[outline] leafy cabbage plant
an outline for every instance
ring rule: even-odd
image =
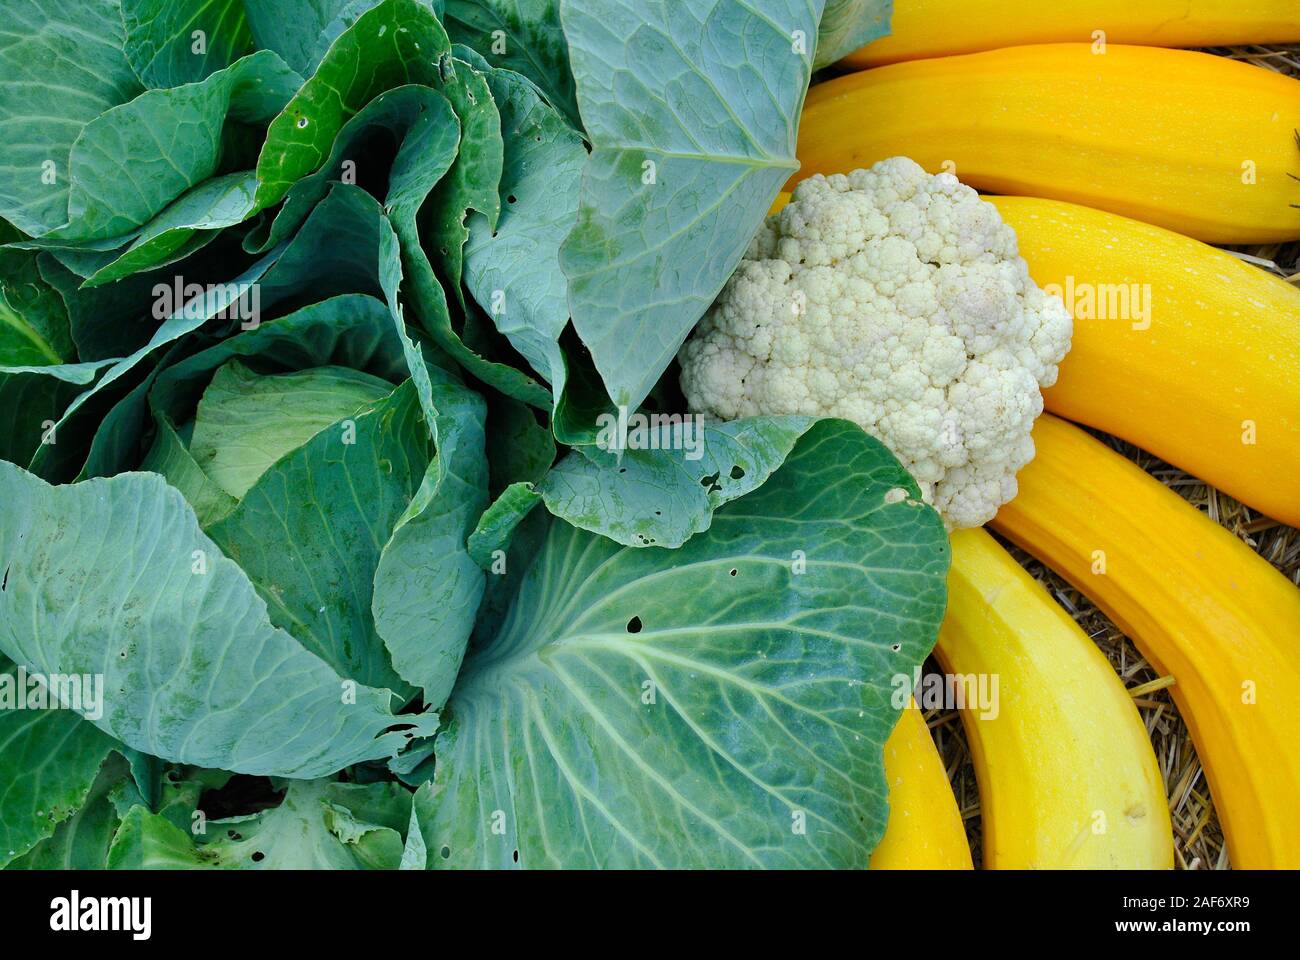
[[[846,422],[777,416],[702,425],[683,419],[667,371],[677,348],[723,284],[792,165],[796,122],[812,69],[879,32],[886,3],[704,0],[214,0],[198,9],[175,0],[34,1],[15,8],[0,48],[0,502],[0,776],[0,864],[12,867],[316,867],[865,866],[888,813],[881,749],[898,715],[893,684],[928,656],[944,607],[948,552],[942,524],[885,447]],[[652,415],[640,444],[602,440],[610,421]]]

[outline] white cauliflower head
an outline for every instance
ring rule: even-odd
[[[1015,473],[1035,456],[1029,430],[1044,407],[1040,390],[1056,382],[1057,365],[1069,349],[1073,322],[1059,298],[1047,296],[1030,278],[1013,232],[993,207],[950,174],[930,175],[910,159],[898,157],[846,175],[814,176],[799,183],[788,206],[766,220],[731,279],[680,354],[682,388],[691,410],[726,420],[762,414],[834,416],[852,420],[885,443],[911,473],[950,528],[980,526],[1017,492]]]

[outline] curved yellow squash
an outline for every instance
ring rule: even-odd
[[[1065,3],[1047,3],[1042,0],[894,0],[890,34],[841,60],[840,65],[856,69],[902,60],[952,55],[1026,44],[1093,40],[1096,31],[1104,31],[1106,42],[1171,47],[1196,47],[1264,43],[1300,42],[1300,9],[1294,0],[1070,0]]]
[[[947,674],[997,679],[996,696],[961,710],[980,786],[985,866],[996,869],[1053,868],[1167,868],[1173,865],[1172,832],[1160,774],[1148,735],[1134,704],[1103,654],[1075,623],[1000,545],[981,529],[953,533],[948,609],[935,651]]]
[[[1215,248],[1150,225],[1072,204],[1019,197],[989,198],[1018,236],[1021,251],[1037,284],[1062,295],[1075,317],[1074,345],[1060,367],[1059,383],[1044,393],[1047,410],[1131,441],[1278,520],[1300,527],[1300,289]]]
[[[810,89],[799,130],[798,157],[803,166],[790,183],[814,173],[847,172],[895,155],[908,155],[932,173],[947,170],[980,190],[1070,201],[1128,216],[1214,243],[1260,243],[1300,238],[1300,185],[1300,154],[1294,134],[1300,127],[1300,81],[1262,68],[1199,52],[1110,44],[1100,56],[1086,43],[1024,46],[962,56],[906,62],[849,74]]]
[[[913,701],[903,712],[884,749],[884,761],[889,790],[890,813],[885,835],[872,854],[870,870],[922,869],[972,869],[972,859],[963,823],[944,767],[921,712]]]
[[[1048,564],[1088,596],[1128,635],[1157,670],[1176,679],[1170,691],[1197,747],[1226,837],[1232,865],[1239,868],[1300,868],[1300,594],[1299,590],[1241,542],[1132,463],[1072,425],[1045,414],[1034,427],[1037,456],[1019,475],[1019,495],[999,511],[994,527]]]

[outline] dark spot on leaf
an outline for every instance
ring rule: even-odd
[[[449,847],[445,845],[441,848],[440,853],[441,857],[445,860],[450,858],[451,851]]]
[[[732,568],[729,572],[730,577],[736,577],[738,574],[738,568]]]
[[[635,634],[640,632],[642,628],[642,622],[639,616],[634,616],[628,621],[626,629],[628,633]]]
[[[517,849],[513,851],[512,859],[513,857],[513,862],[518,863],[519,861],[519,852]]]
[[[893,652],[897,652],[901,651],[901,643],[896,643],[891,645],[891,649]]]
[[[730,472],[731,479],[736,480],[742,479],[745,475],[745,471],[740,465],[734,465]]]
[[[255,862],[260,862],[265,858],[265,854],[260,851],[256,851],[252,854],[251,859]]]

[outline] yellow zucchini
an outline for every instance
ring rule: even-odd
[[[1300,80],[1244,63],[1198,52],[1112,44],[1100,55],[1087,43],[1024,46],[962,56],[905,62],[851,74],[814,86],[809,92],[799,131],[798,158],[803,166],[790,183],[814,173],[847,172],[895,155],[908,155],[932,173],[947,170],[982,191],[1058,199],[1104,209],[1214,243],[1265,243],[1300,237],[1300,168],[1295,130],[1300,129]]]
[[[1072,0],[1067,3],[1046,3],[1041,0],[894,0],[890,35],[868,45],[843,59],[840,65],[857,69],[897,61],[975,52],[1017,45],[1094,40],[1100,30],[1108,43],[1179,47],[1300,42],[1300,6],[1293,0]]]
[[[904,710],[884,749],[884,762],[889,791],[890,810],[886,833],[872,855],[869,868],[876,870],[918,869],[972,869],[972,859],[963,823],[944,767],[922,714],[913,702]]]
[[[1300,289],[1215,248],[1156,227],[1084,207],[1045,199],[989,197],[1015,233],[1033,279],[1041,286],[1062,295],[1076,318],[1072,350],[1060,366],[1059,382],[1043,394],[1047,410],[1133,442],[1276,519],[1300,527]]]
[[[1173,865],[1172,833],[1160,773],[1147,732],[1130,697],[1101,651],[1016,561],[982,529],[953,532],[948,608],[935,652],[948,675],[997,678],[993,710],[987,702],[961,709],[980,788],[985,867],[996,869],[1055,868],[1167,868]]]
[[[1170,690],[1197,748],[1226,838],[1232,865],[1239,868],[1300,868],[1300,639],[1300,591],[1245,545],[1135,465],[1071,424],[1045,414],[1034,427],[1037,456],[1018,476],[1019,495],[1002,507],[992,525],[1073,583],[1124,631],[1159,672],[1176,678]]]

